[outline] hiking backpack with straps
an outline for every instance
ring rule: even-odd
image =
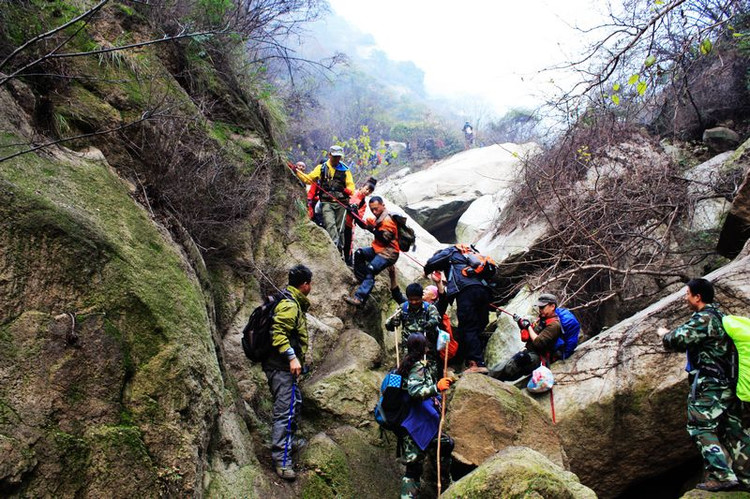
[[[571,311],[562,307],[556,307],[555,312],[560,322],[562,330],[562,335],[557,340],[554,350],[559,352],[562,359],[568,359],[578,345],[580,330],[580,323]]]
[[[733,315],[726,315],[714,309],[708,310],[708,312],[721,320],[722,328],[729,337],[731,345],[729,358],[725,366],[718,366],[721,372],[716,374],[723,374],[735,388],[735,392],[738,398],[745,402],[750,401],[750,318]]]
[[[397,369],[393,369],[386,374],[381,384],[379,399],[373,411],[375,420],[382,429],[397,432],[400,428],[401,424],[409,413],[409,396],[405,386],[406,382],[401,375],[397,374]]]
[[[722,319],[722,326],[733,342],[737,353],[737,377],[736,394],[739,399],[745,402],[750,401],[750,318],[733,315],[724,315]]]
[[[455,248],[463,257],[466,262],[467,266],[460,271],[466,277],[476,277],[484,280],[491,279],[495,275],[497,268],[496,263],[491,257],[480,254],[473,245],[456,244]]]
[[[254,309],[250,316],[246,325],[242,332],[242,348],[247,358],[254,362],[263,361],[268,357],[271,351],[271,338],[270,331],[276,306],[284,299],[293,299],[289,292],[285,291],[266,297],[264,303]]]
[[[398,233],[398,243],[400,251],[406,252],[416,248],[416,235],[414,230],[407,225],[407,218],[402,215],[392,213],[390,216],[397,225]]]

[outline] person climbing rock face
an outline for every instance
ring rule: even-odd
[[[345,300],[352,305],[359,306],[365,302],[374,287],[375,276],[388,267],[394,265],[398,259],[400,252],[398,241],[398,230],[397,225],[388,212],[382,198],[378,196],[370,197],[369,206],[370,210],[374,216],[369,218],[365,221],[355,218],[356,223],[373,234],[374,238],[370,248],[359,248],[355,253],[353,259],[355,276],[361,283],[355,292],[353,297],[346,297]]]
[[[354,217],[363,218],[366,210],[366,198],[372,194],[377,183],[376,178],[369,177],[363,186],[358,189],[349,199],[350,214],[347,212],[344,232],[343,251],[344,260],[349,267],[353,266],[352,255],[352,249],[354,230]]]
[[[734,368],[736,361],[736,351],[722,324],[723,315],[714,303],[714,288],[710,281],[700,278],[688,281],[686,289],[686,304],[693,314],[688,322],[671,331],[663,327],[656,331],[667,350],[688,352],[686,369],[691,385],[687,406],[687,430],[702,455],[705,475],[703,482],[698,484],[695,488],[714,492],[734,489],[741,486],[745,488],[750,487],[750,433],[743,427],[742,404],[735,392]]]

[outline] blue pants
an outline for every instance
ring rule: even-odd
[[[372,291],[375,281],[375,276],[393,263],[386,259],[378,255],[372,247],[360,248],[354,253],[354,260],[355,276],[361,280],[361,284],[355,292],[354,296],[364,302]]]

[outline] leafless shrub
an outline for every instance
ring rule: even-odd
[[[273,158],[262,155],[255,157],[242,157],[220,145],[218,141],[209,137],[204,128],[207,124],[185,117],[171,117],[145,123],[129,142],[129,150],[145,167],[140,176],[144,178],[145,192],[150,205],[175,216],[191,235],[204,252],[215,256],[236,250],[234,237],[238,227],[261,227],[271,195],[272,166],[279,164]]]
[[[524,284],[558,293],[567,306],[580,311],[590,331],[598,331],[650,303],[671,285],[688,279],[699,269],[709,270],[716,264],[715,235],[700,231],[691,232],[687,227],[696,203],[705,198],[730,195],[734,181],[730,176],[707,179],[708,189],[699,194],[688,189],[691,181],[681,175],[679,166],[659,151],[659,145],[644,133],[632,126],[619,123],[613,116],[602,114],[573,129],[552,148],[526,163],[520,188],[512,205],[514,210],[541,214],[552,228],[547,237],[536,244],[520,264],[526,277],[516,281],[516,289]]]

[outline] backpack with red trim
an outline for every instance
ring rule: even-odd
[[[476,277],[480,279],[488,280],[493,278],[497,270],[497,264],[491,257],[480,254],[473,245],[456,244],[455,248],[465,259],[467,266],[460,271],[466,277]]]

